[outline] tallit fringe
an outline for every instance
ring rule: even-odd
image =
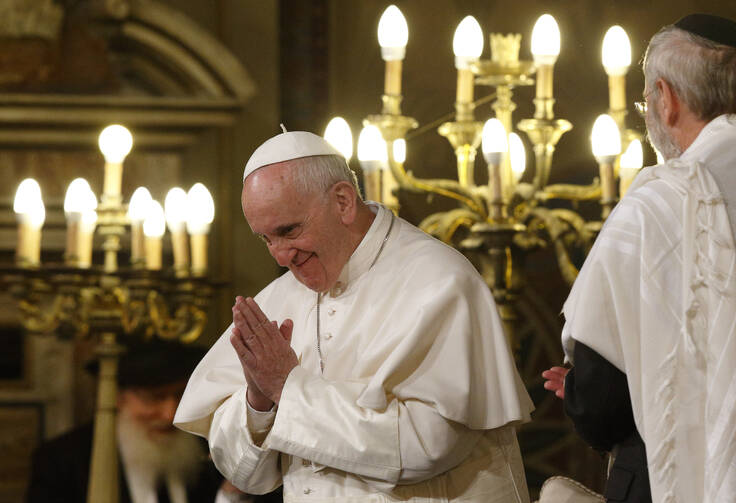
[[[676,421],[674,411],[675,382],[677,368],[676,361],[678,346],[677,344],[674,349],[669,353],[658,369],[660,373],[664,378],[657,392],[657,400],[659,408],[664,411],[661,421],[661,426],[663,430],[663,441],[658,445],[651,458],[650,462],[658,479],[659,484],[664,490],[663,503],[673,503],[677,502],[675,488],[676,460],[672,454],[675,448],[675,439]]]
[[[730,239],[715,230],[714,224],[715,207],[725,204],[722,195],[718,192],[707,193],[700,189],[704,186],[700,179],[703,169],[699,163],[683,163],[677,159],[666,162],[669,170],[658,170],[658,177],[666,178],[680,188],[683,194],[696,198],[695,228],[690,230],[694,235],[695,248],[694,253],[694,265],[688,285],[685,312],[686,317],[682,335],[688,355],[692,357],[705,357],[707,341],[695,334],[707,334],[707,314],[702,312],[702,305],[697,291],[702,288],[714,289],[722,296],[736,296],[736,287],[728,282],[728,272],[719,270],[711,258],[708,248],[710,244],[726,249],[734,248]],[[684,186],[681,178],[674,176],[672,172],[679,169],[687,169],[687,174]]]

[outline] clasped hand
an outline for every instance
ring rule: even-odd
[[[555,366],[543,372],[542,377],[546,380],[544,383],[544,388],[554,392],[557,397],[564,400],[565,394],[565,378],[570,369],[568,369],[563,367]]]
[[[293,326],[293,322],[287,318],[279,327],[277,322],[268,319],[253,299],[238,296],[232,309],[234,326],[230,340],[240,360],[248,387],[247,398],[250,405],[257,410],[269,410],[274,403],[278,404],[285,381],[292,369],[298,365],[298,359],[290,345]]]

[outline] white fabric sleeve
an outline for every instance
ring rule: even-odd
[[[252,494],[265,494],[274,490],[282,483],[280,469],[278,465],[279,452],[259,447],[250,429],[260,425],[250,423],[246,395],[246,388],[243,387],[220,405],[213,416],[209,434],[209,443],[211,455],[215,465],[225,478],[242,491]],[[274,412],[266,413],[274,416]]]
[[[414,483],[432,477],[457,465],[468,455],[477,442],[482,432],[473,430],[444,418],[429,404],[417,401],[400,401],[393,396],[384,410],[379,411],[358,406],[357,401],[365,385],[351,382],[329,382],[297,366],[291,372],[284,386],[274,424],[264,443],[264,448],[273,449],[363,477],[369,483],[376,478],[376,486],[385,490],[389,485]]]
[[[265,438],[273,424],[275,417],[275,405],[267,411],[259,411],[251,407],[247,400],[247,392],[246,395],[246,411],[247,426],[254,442],[257,446],[261,446]]]
[[[253,497],[247,494],[229,493],[219,489],[217,493],[215,498],[214,503],[253,503],[254,501]]]

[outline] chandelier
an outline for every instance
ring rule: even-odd
[[[560,51],[560,31],[554,18],[546,13],[537,20],[531,35],[532,60],[519,60],[521,34],[490,34],[490,59],[481,59],[485,39],[478,21],[469,15],[456,28],[453,43],[457,80],[454,120],[440,124],[437,132],[449,141],[457,161],[456,179],[423,179],[405,168],[408,135],[419,126],[416,120],[401,113],[401,73],[408,37],[407,22],[398,7],[391,5],[384,12],[378,24],[378,40],[386,67],[381,113],[366,116],[358,141],[357,155],[361,164],[366,198],[383,203],[399,213],[398,190],[436,195],[456,201],[457,208],[432,214],[420,222],[420,228],[473,257],[496,300],[508,339],[515,348],[514,325],[518,318],[514,305],[524,284],[522,256],[538,248],[553,249],[561,275],[570,286],[579,272],[571,258],[573,251],[587,252],[616,202],[622,197],[644,161],[639,133],[626,127],[625,77],[631,62],[630,42],[624,30],[617,25],[607,31],[602,48],[602,62],[609,79],[609,110],[595,121],[591,137],[593,154],[599,166],[599,176],[588,185],[548,184],[555,148],[562,135],[572,128],[570,121],[554,117],[554,66]],[[534,148],[533,182],[519,182],[527,167],[523,138],[513,130],[514,90],[535,84],[534,115],[515,124]],[[350,160],[352,153],[352,136],[348,124],[338,116],[329,123],[324,136]],[[488,184],[475,184],[475,159],[479,146],[488,167]],[[574,208],[582,201],[599,202],[599,218],[587,218]],[[495,116],[484,123],[475,119],[475,107],[491,100]],[[475,86],[489,86],[495,91],[480,100],[474,100]]]
[[[55,333],[63,337],[98,337],[97,352],[100,364],[88,502],[117,501],[118,479],[115,421],[117,360],[127,336],[153,337],[190,343],[199,337],[206,323],[207,308],[215,286],[207,277],[207,236],[214,217],[214,203],[206,187],[198,182],[187,192],[180,188],[170,189],[163,205],[153,199],[146,188],[139,186],[126,205],[121,194],[123,163],[133,145],[132,134],[122,125],[110,125],[99,134],[99,148],[105,159],[103,192],[99,201],[86,180],[78,177],[69,184],[64,202],[66,225],[66,244],[63,263],[41,263],[41,232],[46,216],[39,183],[32,179],[23,180],[17,190],[14,202],[18,234],[14,265],[0,267],[0,286],[10,291],[17,301],[23,326],[29,334]],[[172,267],[162,266],[162,238],[168,225],[174,260]],[[93,264],[93,240],[96,232],[101,237],[104,262]],[[130,261],[121,266],[122,242],[130,243]]]

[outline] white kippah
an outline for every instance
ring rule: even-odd
[[[321,155],[343,155],[323,138],[310,132],[297,131],[283,133],[269,139],[256,149],[247,162],[244,170],[243,181],[253,172],[262,167],[272,164],[305,157]]]

